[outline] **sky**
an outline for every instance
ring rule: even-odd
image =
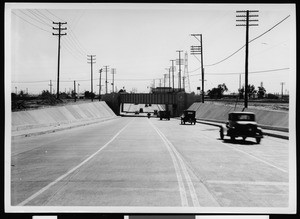
[[[204,91],[225,83],[230,93],[237,92],[239,87],[244,85],[245,77],[245,47],[230,57],[235,52],[246,44],[246,26],[237,26],[236,15],[236,10],[259,10],[250,14],[258,14],[258,21],[253,22],[259,25],[249,27],[249,40],[256,39],[249,43],[249,84],[253,84],[256,88],[262,85],[268,93],[281,93],[282,87],[284,94],[290,93],[295,73],[295,9],[293,4],[158,4],[69,4],[25,4],[6,4],[6,40],[7,44],[6,57],[10,61],[6,73],[12,92],[27,91],[32,94],[37,94],[45,90],[50,90],[50,79],[52,83],[52,93],[57,91],[58,43],[58,31],[53,29],[59,27],[52,22],[68,22],[61,27],[68,29],[61,31],[67,35],[61,36],[60,61],[60,91],[71,91],[74,87],[74,79],[77,92],[91,91],[91,66],[88,62],[88,55],[95,55],[95,62],[93,66],[93,90],[97,95],[99,91],[100,69],[108,66],[107,78],[108,82],[107,91],[112,92],[112,69],[115,69],[114,80],[114,91],[119,90],[124,87],[128,92],[150,92],[150,87],[164,86],[164,74],[169,75],[169,69],[172,64],[170,60],[179,59],[178,50],[182,50],[181,56],[183,60],[187,52],[187,61],[181,67],[181,75],[186,76],[185,87],[187,92],[199,92],[196,88],[201,86],[200,55],[190,55],[190,46],[200,46],[199,41],[190,34],[202,34],[202,42],[205,86]],[[104,69],[101,74],[102,95],[106,92],[105,81],[106,74]],[[179,66],[177,65],[174,73],[175,81],[175,88],[178,88],[178,76]],[[166,78],[165,86],[169,86],[169,78]]]

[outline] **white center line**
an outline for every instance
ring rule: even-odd
[[[181,200],[182,206],[188,206],[188,202],[184,185],[182,175],[181,175],[179,166],[175,156],[173,152],[169,146],[168,143],[156,127],[148,120],[150,124],[158,134],[160,136],[164,143],[171,156],[175,170],[179,187],[179,189]]]

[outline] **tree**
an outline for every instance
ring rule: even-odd
[[[212,99],[218,99],[222,98],[224,92],[227,91],[228,91],[228,89],[226,85],[225,84],[224,82],[223,84],[219,84],[216,88],[212,88],[212,89],[207,91],[208,96]]]
[[[254,97],[255,93],[257,93],[257,90],[255,90],[255,86],[253,85],[248,85],[247,88],[248,86],[247,92],[248,90],[248,98]],[[242,88],[238,90],[239,92],[239,97],[240,99],[244,98],[244,94],[245,90],[244,85]]]
[[[93,98],[94,100],[95,96],[95,93],[92,93],[88,91],[85,91],[84,94],[85,98],[89,99]]]
[[[266,91],[264,87],[263,86],[259,86],[258,88],[257,95],[258,93],[258,98],[264,98],[264,97],[266,93]]]

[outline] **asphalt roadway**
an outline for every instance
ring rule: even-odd
[[[289,198],[288,156],[289,148],[288,140],[265,136],[260,144],[256,144],[254,139],[239,140],[232,142],[228,138],[223,141],[219,139],[218,127],[203,124],[189,125],[180,125],[180,120],[172,119],[168,121],[153,117],[149,119],[145,117],[120,117],[120,118],[90,125],[42,135],[12,139],[11,160],[11,206],[118,206],[179,207],[183,206],[196,207],[287,207]]]

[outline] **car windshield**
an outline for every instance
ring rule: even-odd
[[[232,114],[231,116],[231,120],[240,121],[255,121],[255,116],[252,114]]]

